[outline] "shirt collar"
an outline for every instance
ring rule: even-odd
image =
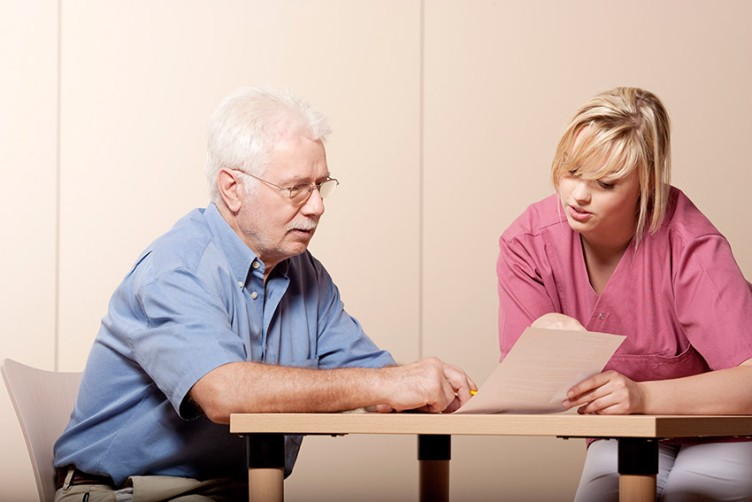
[[[251,268],[254,261],[258,261],[259,265],[258,271],[263,274],[265,265],[257,256],[240,238],[221,214],[215,204],[211,202],[205,212],[205,216],[212,233],[217,241],[221,249],[227,258],[234,276],[238,282],[246,283],[252,272]],[[272,275],[280,275],[286,278],[289,266],[289,258],[275,266]]]
[[[242,241],[229,224],[223,217],[214,203],[210,203],[205,212],[205,217],[209,227],[217,242],[221,250],[225,255],[228,261],[233,274],[236,279],[239,283],[245,284],[250,273],[252,264],[257,258],[254,252]],[[263,267],[263,263],[259,260],[261,267]]]

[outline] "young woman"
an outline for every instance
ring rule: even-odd
[[[670,185],[670,126],[667,111],[656,95],[638,88],[615,88],[593,98],[576,113],[559,142],[551,170],[556,194],[530,206],[501,236],[498,265],[500,357],[505,356],[527,326],[582,329],[628,336],[603,372],[582,381],[571,388],[561,407],[585,414],[752,414],[752,291],[734,259],[729,243],[681,191]],[[752,442],[721,438],[710,441],[663,441],[660,446],[658,493],[662,500],[752,500]],[[576,501],[618,500],[617,441],[595,441],[589,447]]]

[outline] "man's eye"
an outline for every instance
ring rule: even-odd
[[[290,191],[294,194],[302,192],[308,189],[310,185],[306,183],[302,183],[304,184],[299,184],[292,187],[291,187]]]

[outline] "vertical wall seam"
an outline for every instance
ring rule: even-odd
[[[54,367],[55,371],[60,371],[60,252],[60,232],[61,220],[60,214],[61,204],[61,185],[60,181],[61,175],[61,99],[62,31],[62,0],[57,0],[57,22],[56,87],[55,162],[55,215],[54,226],[55,230],[54,243],[54,283],[53,287],[54,303],[53,334],[54,342]]]
[[[419,27],[419,140],[418,150],[419,159],[418,174],[419,179],[418,198],[419,205],[418,212],[418,222],[419,226],[418,239],[418,358],[424,357],[424,261],[424,207],[425,203],[424,196],[424,142],[425,138],[424,127],[425,88],[424,84],[425,44],[425,0],[420,0]]]

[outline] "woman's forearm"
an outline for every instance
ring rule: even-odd
[[[752,414],[752,358],[736,367],[670,380],[642,382],[638,385],[643,386],[644,402],[644,414]]]

